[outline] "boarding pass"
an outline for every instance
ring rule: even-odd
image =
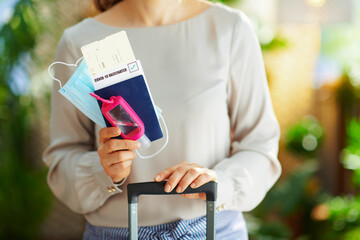
[[[82,47],[81,48],[82,53],[92,76],[100,75],[113,69],[118,67],[135,61],[136,59],[125,31],[120,31],[101,40],[93,42]]]

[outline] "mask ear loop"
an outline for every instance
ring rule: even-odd
[[[159,115],[159,116],[162,121],[163,122],[166,133],[166,140],[163,146],[155,153],[151,155],[147,156],[142,156],[139,152],[138,150],[135,150],[137,154],[138,154],[140,158],[145,159],[151,158],[158,154],[167,146],[169,137],[168,132],[167,126],[164,119],[162,115]]]
[[[83,57],[80,57],[76,62],[75,64],[70,64],[58,61],[51,64],[48,68],[48,73],[52,79],[58,82],[60,86],[61,89],[62,87],[61,81],[53,76],[51,72],[51,68],[56,64],[64,64],[62,65],[77,67],[79,62],[79,61],[83,59]]]

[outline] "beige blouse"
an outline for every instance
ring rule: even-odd
[[[65,204],[75,212],[84,214],[87,220],[94,225],[120,227],[127,227],[127,207],[126,184],[136,182],[151,181],[158,172],[184,161],[198,164],[216,171],[219,177],[218,200],[218,210],[228,209],[242,211],[250,211],[259,204],[281,174],[281,167],[277,158],[279,135],[279,126],[273,111],[266,78],[262,56],[258,40],[249,20],[241,11],[232,9],[221,4],[216,4],[194,17],[178,23],[162,26],[139,28],[121,28],[102,24],[91,17],[65,30],[58,47],[56,60],[74,64],[81,56],[81,46],[122,30],[126,31],[136,57],[141,60],[155,104],[162,108],[169,132],[169,142],[166,148],[158,155],[150,159],[135,158],[131,174],[120,188],[114,185],[101,166],[97,152],[97,140],[100,127],[96,125],[79,111],[58,92],[59,88],[58,84],[54,84],[52,99],[51,126],[51,142],[44,154],[44,161],[49,167],[48,182],[54,194]],[[198,199],[194,200],[186,199],[180,196],[141,196],[139,200],[139,226],[162,224],[182,218],[188,219],[204,215],[206,211],[204,202]],[[55,69],[55,76],[65,83],[74,72],[73,68],[58,65]],[[163,143],[163,139],[152,144],[150,151],[156,151]]]

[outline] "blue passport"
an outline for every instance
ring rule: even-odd
[[[102,98],[106,99],[110,99],[111,96],[120,96],[126,101],[139,117],[143,121],[145,129],[145,134],[149,139],[150,141],[154,141],[163,137],[163,134],[155,111],[153,103],[151,98],[143,75],[140,75],[129,79],[115,84],[95,91],[93,92]],[[106,125],[111,128],[112,126],[103,115]],[[99,107],[102,108],[102,102],[98,100]]]

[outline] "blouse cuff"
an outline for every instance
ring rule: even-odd
[[[254,186],[252,178],[247,170],[243,168],[238,168],[235,170],[225,170],[226,172],[222,170],[214,169],[218,177],[217,207],[217,211],[228,210],[235,210],[248,211],[247,201],[249,201],[249,196]]]
[[[104,170],[100,163],[100,160],[97,152],[95,151],[83,153],[78,159],[72,176],[75,177],[74,186],[75,195],[77,198],[77,202],[79,202],[79,209],[73,211],[84,213],[92,212],[104,204],[107,199],[112,196],[123,191],[112,182],[112,179],[106,175]]]
[[[217,202],[216,209],[218,211],[227,210],[230,206],[231,208],[231,201],[234,191],[234,186],[233,182],[230,177],[229,177],[224,173],[222,171],[216,170],[214,171],[216,172],[218,179]]]

